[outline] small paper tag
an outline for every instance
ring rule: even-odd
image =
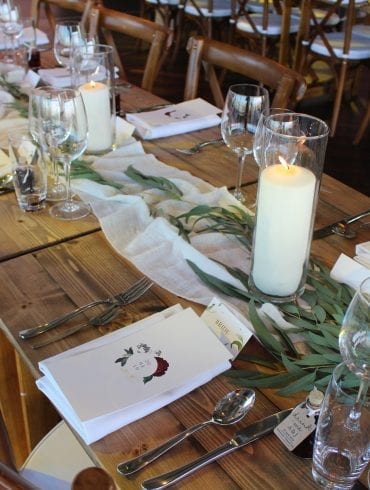
[[[201,316],[202,319],[215,334],[232,355],[234,359],[239,353],[252,335],[252,331],[249,330],[219,298],[214,297],[206,309]]]
[[[309,415],[309,409],[306,407],[298,406],[292,411],[290,415],[283,420],[274,430],[275,434],[290,451],[294,450],[297,446],[313,432],[316,428],[315,417]]]

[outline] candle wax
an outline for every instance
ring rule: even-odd
[[[98,153],[110,150],[113,144],[113,137],[109,88],[104,84],[100,82],[89,82],[79,87],[85,106],[88,124],[88,130],[87,151],[91,153],[97,152]]]
[[[278,164],[264,168],[261,172],[257,200],[257,212],[254,247],[254,258],[252,268],[252,274],[254,283],[259,290],[266,294],[282,297],[294,294],[297,290],[300,284],[310,242],[310,231],[315,198],[315,192],[316,180],[314,174],[308,169],[294,165],[286,166]]]

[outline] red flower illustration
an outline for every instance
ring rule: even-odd
[[[169,366],[169,364],[167,361],[160,357],[155,357],[155,358],[157,362],[157,368],[155,372],[154,372],[152,376],[163,376],[167,370]]]

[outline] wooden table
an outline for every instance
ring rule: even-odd
[[[29,347],[29,342],[19,340],[18,333],[21,329],[41,323],[93,299],[121,291],[142,274],[110,248],[93,215],[75,222],[63,222],[51,219],[46,210],[38,214],[24,214],[17,206],[14,194],[0,196],[1,227],[0,280],[2,285],[1,326],[3,337],[0,344],[1,402],[12,439],[16,446],[19,463],[41,437],[55,422],[57,416],[50,404],[35,387],[33,380],[41,375],[36,365],[40,360],[109,332],[123,324],[128,324],[178,302],[187,306],[187,302],[156,286],[136,303],[122,309],[116,320],[107,326],[87,329],[73,336],[36,351]],[[222,443],[240,427],[285,407],[291,406],[301,399],[278,398],[271,389],[258,393],[256,405],[245,420],[230,428],[211,427],[200,432],[129,480],[116,474],[116,464],[157,445],[184,428],[210,417],[215,401],[234,388],[222,375],[213,381],[160,410],[107,436],[90,446],[85,446],[86,451],[113,476],[119,488],[137,489],[143,480],[177,467]],[[176,487],[196,489],[312,489],[311,462],[299,459],[287,452],[274,436],[267,436],[187,478]],[[146,151],[152,153],[165,163],[190,172],[214,185],[233,187],[236,175],[236,157],[224,146],[210,147],[193,156],[180,155],[173,149],[190,145],[201,139],[219,137],[218,128],[205,130],[144,143]],[[315,226],[320,226],[370,207],[370,199],[329,177],[323,176]],[[356,244],[370,239],[369,229],[361,228],[355,240],[348,240],[334,235],[312,243],[312,252],[330,267],[341,252],[353,257]],[[122,94],[122,104],[127,109],[150,105],[161,101],[158,97],[134,87]],[[252,162],[247,167],[243,181],[250,203],[255,199],[257,168]],[[253,340],[247,348],[250,352],[259,347]],[[199,313],[203,307],[192,305]]]

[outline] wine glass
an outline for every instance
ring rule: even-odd
[[[5,60],[9,63],[14,63],[16,50],[18,46],[17,41],[21,36],[23,32],[23,21],[21,15],[21,11],[20,6],[13,1],[11,1],[2,4],[1,12],[2,28],[5,35],[10,39],[11,47],[7,57]]]
[[[48,96],[40,98],[39,117],[38,125],[43,144],[56,159],[63,162],[66,181],[67,195],[66,201],[60,202],[55,204],[50,209],[50,213],[53,217],[64,220],[75,220],[87,216],[90,212],[90,207],[82,202],[73,201],[72,197],[70,181],[71,163],[85,151],[87,143],[87,120],[85,108],[81,94],[78,90],[70,89],[62,89],[51,91],[46,95]]]
[[[266,118],[273,115],[284,114],[288,114],[288,117],[286,119],[286,127],[291,123],[292,119],[289,115],[293,113],[293,111],[289,109],[283,108],[269,108],[264,110],[263,110],[260,116],[255,133],[253,143],[253,155],[256,162],[259,167],[261,164],[262,156],[262,152],[264,133],[264,127]]]
[[[39,118],[40,102],[42,98],[55,91],[52,87],[43,87],[39,88],[31,89],[29,93],[29,104],[28,115],[29,131],[35,142],[44,141],[40,132]],[[60,182],[58,161],[56,157],[53,153],[49,153],[52,166],[52,172],[53,176],[51,185],[48,183],[47,198],[48,201],[60,201],[66,199],[66,188],[64,184]]]
[[[267,90],[259,85],[249,84],[238,84],[230,86],[226,98],[221,121],[221,133],[224,141],[227,146],[238,155],[238,164],[237,183],[233,194],[240,202],[244,202],[245,198],[241,189],[242,177],[246,155],[253,153],[253,139],[261,113],[265,110],[269,108],[269,94]]]
[[[59,65],[66,66],[72,75],[73,51],[76,48],[84,46],[86,41],[85,38],[85,33],[80,23],[77,21],[66,20],[68,21],[63,21],[56,24],[54,38],[54,55]]]
[[[343,360],[351,371],[361,379],[360,387],[357,396],[357,409],[360,409],[366,397],[367,392],[370,379],[370,276],[362,282],[359,288],[356,292],[344,316],[339,336],[339,347]]]

